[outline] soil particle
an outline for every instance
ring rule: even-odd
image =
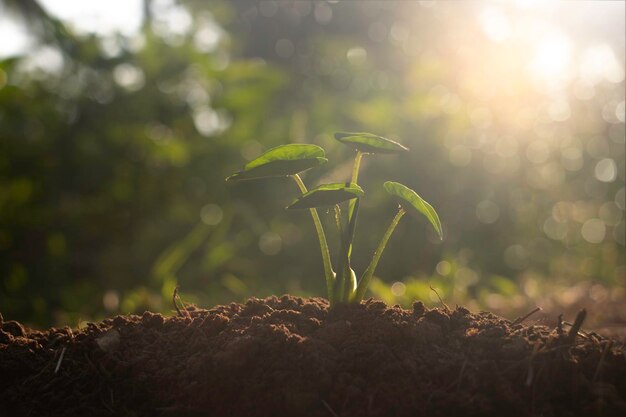
[[[25,333],[25,329],[19,322],[13,321],[10,321],[2,323],[2,331],[7,333],[15,337],[24,337],[26,332]]]
[[[315,416],[551,416],[626,416],[626,351],[623,344],[585,331],[570,335],[547,327],[511,322],[490,313],[472,313],[462,307],[427,310],[418,300],[410,311],[373,300],[350,306],[340,305],[330,311],[325,299],[284,296],[214,307],[208,311],[188,305],[181,316],[169,317],[147,312],[142,315],[117,316],[78,330],[53,328],[43,332],[31,330],[14,321],[0,321],[0,416]]]

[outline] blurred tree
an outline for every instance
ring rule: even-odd
[[[366,160],[362,176],[368,197],[364,201],[355,256],[356,267],[362,269],[394,210],[381,187],[384,178],[411,185],[440,211],[446,238],[441,244],[419,224],[407,222],[393,238],[380,264],[381,279],[372,291],[391,302],[430,297],[429,281],[455,300],[492,308],[504,298],[519,308],[550,285],[626,286],[624,251],[624,124],[614,114],[623,97],[623,82],[598,82],[593,97],[579,100],[580,81],[572,80],[558,96],[521,72],[529,57],[511,52],[517,45],[487,41],[483,29],[470,18],[480,3],[442,4],[395,2],[214,1],[144,2],[144,26],[135,37],[79,35],[66,29],[35,2],[4,0],[4,4],[41,23],[41,45],[23,56],[0,62],[0,309],[5,316],[44,325],[148,308],[166,310],[174,286],[180,283],[185,299],[207,304],[275,293],[322,294],[324,284],[318,250],[307,214],[280,212],[298,191],[290,184],[263,183],[223,184],[224,177],[271,146],[291,142],[314,142],[326,148],[331,163],[307,174],[308,183],[345,179],[350,175],[349,151],[332,140],[335,130],[368,130],[406,143],[413,151],[407,156]],[[183,25],[167,19],[171,15],[183,16]],[[335,244],[332,223],[327,222],[331,243]]]

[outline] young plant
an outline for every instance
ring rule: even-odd
[[[398,201],[398,210],[377,247],[368,266],[358,281],[355,272],[351,266],[351,257],[360,200],[366,194],[358,184],[360,165],[363,156],[373,154],[391,154],[407,152],[408,148],[392,140],[368,133],[339,132],[335,134],[335,139],[356,151],[352,176],[349,182],[341,183],[322,184],[309,191],[304,184],[299,173],[327,162],[324,150],[319,146],[308,144],[295,144],[278,146],[269,150],[246,165],[243,170],[228,177],[226,181],[247,180],[271,177],[292,177],[302,193],[286,209],[309,209],[316,229],[321,251],[329,300],[332,305],[339,303],[358,303],[363,299],[380,259],[389,239],[402,217],[408,212],[417,216],[426,216],[438,235],[442,239],[442,225],[434,208],[414,191],[400,183],[388,181],[384,183],[384,189]],[[329,207],[334,208],[335,222],[340,238],[339,252],[336,259],[337,273],[333,268],[323,226],[316,208]],[[341,205],[347,201],[347,215],[342,216]]]

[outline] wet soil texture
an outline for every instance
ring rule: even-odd
[[[371,300],[355,306],[340,306],[331,310],[324,299],[282,296],[217,307],[207,310],[190,307],[173,318],[147,312],[142,316],[119,316],[79,329],[52,329],[42,332],[26,329],[17,322],[0,320],[0,416],[360,416],[626,416],[626,352],[623,344],[561,323],[552,328],[509,321],[489,313],[471,313],[465,308],[428,310],[418,301],[410,311]]]

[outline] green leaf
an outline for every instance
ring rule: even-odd
[[[232,175],[225,179],[228,181],[235,180],[245,180],[269,177],[279,177],[293,175],[309,169],[323,164],[327,162],[324,151],[321,147],[310,144],[289,144],[275,147],[267,151],[255,159],[246,164],[243,170]]]
[[[373,154],[376,153],[384,154],[399,153],[408,151],[409,149],[399,143],[383,137],[368,133],[344,132],[338,132],[334,134],[335,139],[345,144],[353,147],[360,152]]]
[[[334,183],[330,184],[323,184],[307,192],[299,197],[290,204],[286,209],[301,209],[321,207],[332,206],[341,202],[363,196],[364,192],[361,187],[353,183]]]
[[[441,240],[442,238],[442,226],[439,217],[433,207],[429,203],[424,200],[414,191],[400,183],[388,181],[383,184],[387,192],[396,197],[403,209],[418,217],[420,213],[425,216],[430,221]]]

